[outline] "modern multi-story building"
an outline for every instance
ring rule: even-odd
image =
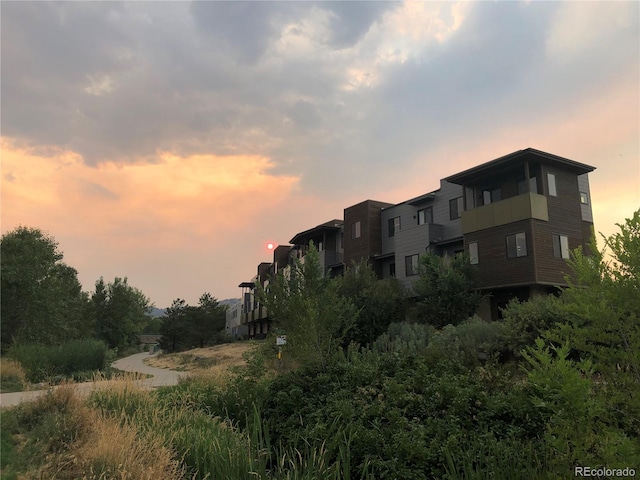
[[[568,273],[566,261],[570,250],[580,246],[587,248],[593,226],[588,177],[593,167],[551,154],[530,148],[512,153],[441,180],[439,189],[397,204],[368,200],[344,209],[344,221],[334,220],[295,235],[289,245],[279,246],[274,253],[274,263],[261,268],[270,275],[258,274],[251,282],[241,283],[246,298],[241,323],[248,325],[249,336],[262,336],[269,330],[268,312],[261,311],[252,292],[256,280],[265,286],[269,276],[283,269],[295,258],[303,259],[308,244],[312,240],[320,252],[322,264],[328,274],[337,275],[354,263],[366,259],[381,278],[395,277],[409,290],[419,275],[419,256],[429,251],[441,255],[452,255],[466,251],[476,268],[477,288],[489,295],[477,314],[486,319],[498,319],[501,308],[512,298],[524,300],[536,295],[549,293],[567,284],[565,278]]]

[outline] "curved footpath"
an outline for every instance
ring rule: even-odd
[[[176,385],[181,377],[187,375],[183,372],[181,372],[148,366],[142,361],[150,356],[147,352],[136,354],[118,360],[111,365],[115,368],[127,372],[138,373],[152,375],[152,377],[146,379],[138,380],[134,383],[144,388],[150,388]],[[44,390],[17,392],[0,394],[0,407],[7,407],[16,405],[22,402],[32,400],[48,392],[50,389]],[[95,382],[88,382],[72,384],[78,393],[82,394],[86,394],[95,389],[108,386],[110,382],[109,380]]]

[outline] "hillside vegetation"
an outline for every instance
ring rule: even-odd
[[[393,285],[378,283],[364,265],[339,280],[322,276],[314,248],[289,276],[276,279],[262,296],[279,332],[288,334],[279,361],[274,337],[245,353],[246,363],[221,374],[191,376],[175,387],[140,392],[130,384],[96,392],[83,403],[64,391],[2,413],[3,478],[72,478],[153,478],[170,478],[219,479],[551,479],[575,477],[577,468],[599,469],[598,478],[640,474],[640,210],[604,243],[612,258],[609,262],[593,241],[590,256],[577,249],[569,262],[574,274],[571,285],[556,297],[539,297],[527,303],[512,302],[504,311],[504,321],[489,323],[467,316],[467,305],[444,326],[435,309],[405,302],[388,301],[397,291]],[[459,262],[451,262],[432,268],[434,283],[421,292],[453,292],[450,281]],[[189,353],[168,358],[175,362],[204,362],[202,354]],[[154,471],[140,445],[149,445],[160,459]],[[103,441],[102,450],[87,447]],[[365,308],[370,300],[377,308]]]

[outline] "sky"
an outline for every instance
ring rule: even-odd
[[[297,233],[343,215],[343,209],[367,199],[397,203],[437,189],[442,178],[528,146],[597,167],[589,178],[596,231],[609,235],[640,206],[640,2],[634,2],[177,2],[1,2],[1,68],[0,73],[1,233],[23,226],[38,228],[56,238],[66,263],[75,268],[86,291],[92,291],[97,278],[125,277],[161,308],[179,297],[194,305],[204,291],[220,299],[240,297],[239,283],[254,277],[258,263],[273,259],[266,243],[285,244]]]

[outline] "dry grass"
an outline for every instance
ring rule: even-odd
[[[173,459],[171,451],[164,446],[162,440],[156,436],[148,434],[142,439],[135,428],[129,425],[122,425],[115,419],[99,417],[93,412],[95,417],[92,422],[93,427],[85,442],[73,451],[73,462],[77,468],[78,473],[82,473],[82,477],[76,477],[89,480],[106,479],[156,480],[161,479],[179,479],[184,477],[178,461]]]
[[[20,363],[16,361],[9,358],[0,358],[0,382],[5,383],[18,383],[24,385],[27,383],[27,376],[25,372]]]
[[[254,348],[254,344],[247,342],[239,342],[235,343],[219,345],[211,347],[194,349],[189,351],[171,354],[163,354],[143,360],[147,365],[155,367],[181,371],[187,371],[199,375],[223,375],[231,366],[240,366],[245,364],[244,354]]]
[[[44,462],[35,465],[18,478],[53,478],[63,480],[145,480],[184,479],[184,472],[178,460],[159,435],[151,433],[141,434],[134,426],[103,415],[97,410],[90,408],[78,396],[72,386],[68,385],[59,388],[33,402],[20,406],[20,419],[38,419],[48,415],[55,419],[55,423],[47,423],[47,429],[52,428],[57,430],[42,430],[42,434],[47,435],[43,446]],[[129,380],[120,382],[110,382],[113,389],[132,394],[149,395],[137,390],[133,382]]]

